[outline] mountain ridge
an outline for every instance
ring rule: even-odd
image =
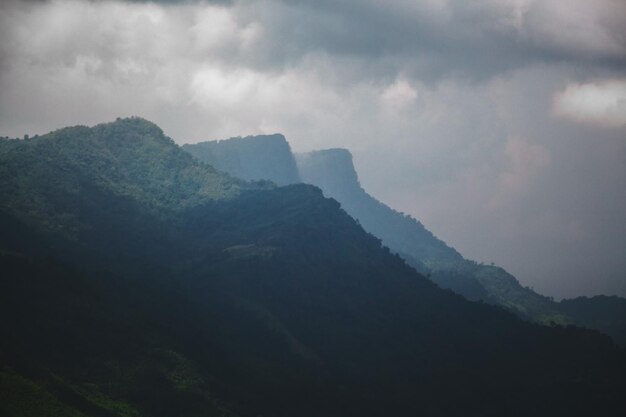
[[[583,307],[584,302],[579,302],[577,314],[573,315],[559,304],[550,299],[522,286],[516,278],[499,266],[479,264],[466,259],[455,250],[436,237],[417,220],[394,210],[368,194],[361,185],[349,149],[333,148],[324,150],[293,154],[302,180],[320,187],[326,196],[337,199],[345,210],[357,220],[369,232],[380,238],[384,244],[397,253],[413,267],[443,288],[448,288],[470,300],[479,300],[502,306],[525,318],[547,324],[577,324],[598,329],[598,320],[585,322],[579,311],[584,308],[593,309],[593,306]],[[255,137],[247,137],[247,143],[235,143],[225,140],[214,142],[204,142],[196,146],[209,143],[216,148],[229,143],[231,153],[252,143]],[[601,328],[621,343],[626,343],[626,333],[619,324]],[[269,179],[258,164],[254,175],[248,174],[248,178]],[[620,311],[616,305],[612,305],[612,310],[607,310],[605,319],[613,321],[611,317]],[[182,147],[200,160],[204,157],[192,148]]]

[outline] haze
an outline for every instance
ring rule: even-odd
[[[97,123],[136,114],[156,122],[179,143],[265,133],[283,132],[296,152],[335,147],[351,149],[363,187],[380,200],[421,220],[428,228],[467,257],[504,266],[523,283],[546,295],[565,297],[603,293],[626,296],[626,3],[620,0],[571,1],[495,0],[469,2],[453,0],[401,1],[326,1],[140,2],[57,0],[53,1],[12,1],[0,4],[0,135],[17,136],[40,134],[68,125]]]

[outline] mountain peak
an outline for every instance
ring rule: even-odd
[[[81,226],[80,217],[83,210],[81,204],[93,204],[106,196],[123,196],[151,207],[184,208],[202,201],[226,198],[238,194],[244,183],[217,172],[213,168],[195,161],[191,156],[184,152],[156,125],[144,119],[134,117],[97,125],[93,127],[77,126],[61,129],[32,139],[2,143],[0,147],[0,177],[13,177],[20,186],[13,189],[0,187],[0,199],[16,213],[26,223],[52,213],[55,217],[47,220],[51,229],[79,230]],[[35,200],[40,203],[31,207],[31,200]]]
[[[93,146],[103,146],[111,150],[125,150],[129,146],[135,146],[148,143],[160,144],[170,148],[177,147],[173,140],[165,135],[162,129],[154,123],[139,117],[133,116],[126,118],[118,118],[114,121],[101,123],[91,127],[84,125],[78,125],[61,128],[44,135],[34,137],[29,139],[30,142],[39,143],[45,146],[52,146],[56,143],[62,146],[65,151],[70,150],[72,146],[85,146],[89,144]]]
[[[148,130],[152,131],[154,133],[163,134],[162,130],[157,124],[146,119],[138,116],[131,116],[122,118],[118,117],[115,121],[110,122],[102,123],[96,126],[111,126],[113,125],[125,127],[127,129]]]
[[[114,122],[103,123],[95,126],[94,130],[100,133],[105,133],[107,137],[116,137],[121,135],[127,138],[132,138],[136,141],[149,141],[169,145],[175,145],[173,140],[165,135],[162,129],[154,123],[146,119],[135,116],[125,118],[117,118]]]
[[[262,135],[242,137],[234,137],[227,139],[203,142],[191,145],[183,145],[183,149],[198,159],[213,166],[217,169],[233,176],[247,180],[268,180],[280,185],[294,184],[301,182],[293,155],[286,139],[282,134],[272,134],[270,135]]]

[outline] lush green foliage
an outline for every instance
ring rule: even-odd
[[[469,302],[451,292],[441,290],[392,253],[315,187],[303,185],[280,187],[235,181],[188,157],[151,124],[135,119],[95,127],[64,130],[36,139],[37,152],[31,140],[11,143],[1,151],[4,174],[0,177],[2,198],[0,249],[0,360],[3,391],[0,412],[11,415],[166,416],[431,416],[622,415],[626,408],[621,394],[626,378],[625,353],[606,337],[588,330],[534,325],[487,304]],[[83,134],[90,146],[81,145]]]

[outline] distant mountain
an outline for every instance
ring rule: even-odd
[[[267,182],[247,183],[221,173],[183,152],[153,124],[134,117],[92,127],[67,128],[29,140],[0,141],[0,225],[7,226],[0,238],[0,416],[199,416],[250,417],[429,416],[624,415],[623,387],[626,382],[626,353],[605,336],[585,329],[541,326],[524,321],[497,307],[470,302],[433,284],[386,248],[316,187],[304,184],[277,187]]]
[[[394,210],[369,195],[360,185],[350,152],[345,149],[329,149],[295,155],[300,178],[305,182],[320,187],[326,196],[334,198],[341,203],[342,207],[368,231],[381,239],[383,244],[399,255],[418,271],[426,275],[441,287],[452,290],[470,300],[480,300],[501,306],[526,319],[546,324],[573,324],[600,330],[610,335],[616,340],[622,342],[626,337],[626,315],[613,316],[609,308],[599,310],[607,313],[603,319],[583,320],[585,307],[593,308],[590,303],[580,305],[575,315],[561,304],[522,286],[516,278],[498,266],[481,264],[465,259],[455,250],[436,237],[417,220]],[[240,160],[232,154],[242,154],[254,159],[254,155],[265,155],[265,152],[251,152],[262,145],[265,137],[249,137],[244,141],[236,139],[202,143],[184,148],[199,159],[222,167],[224,171],[235,176],[245,170],[245,179],[270,179],[274,165],[282,166],[291,164],[293,156],[284,152],[278,152],[271,164],[263,163],[268,157],[256,158],[251,164],[254,169],[246,172],[245,168],[237,164],[237,170],[231,170],[227,165],[213,159],[208,159],[197,149],[208,148],[215,149],[214,154],[224,153],[221,148],[227,149],[231,159]],[[285,138],[281,137],[283,151],[289,147]],[[615,324],[610,326],[598,326],[603,322]],[[589,314],[595,317],[600,314],[591,310]]]
[[[331,149],[295,155],[301,177],[306,182],[320,187],[327,196],[337,199],[348,213],[358,220],[364,228],[380,238],[393,251],[399,254],[411,265],[424,274],[429,274],[431,279],[443,288],[449,288],[471,300],[481,300],[501,305],[525,317],[547,322],[554,319],[558,313],[549,299],[521,286],[515,278],[499,267],[482,265],[466,260],[456,251],[437,238],[418,221],[390,208],[369,195],[360,185],[352,160],[350,152],[344,149]]]
[[[369,195],[360,185],[350,152],[345,149],[331,149],[296,155],[297,165],[303,181],[320,187],[326,196],[336,199],[348,213],[356,219],[369,232],[382,239],[383,244],[402,256],[412,266],[424,274],[430,274],[433,267],[443,264],[455,265],[464,260],[462,256],[455,250],[437,238],[418,221],[390,208]],[[437,276],[430,277],[443,288],[450,288],[470,299],[487,299],[488,295],[482,286],[473,277],[463,276],[439,280]]]
[[[282,134],[266,135],[230,138],[226,140],[204,142],[196,144],[185,144],[182,148],[197,158],[211,165],[222,172],[226,172],[235,177],[247,180],[268,180],[280,185],[296,184],[301,182],[293,155],[289,145]]]
[[[449,288],[471,300],[481,300],[502,306],[522,317],[546,324],[572,324],[599,330],[610,335],[619,343],[626,345],[626,299],[614,297],[579,298],[558,303],[521,285],[517,279],[500,267],[480,264],[463,258],[459,253],[435,237],[418,221],[392,209],[367,194],[360,185],[349,151],[342,149],[331,149],[295,155],[301,177],[306,182],[319,186],[325,194],[338,200],[346,211],[359,221],[364,228],[380,238],[393,251],[399,254],[412,266],[429,277],[442,288]]]

